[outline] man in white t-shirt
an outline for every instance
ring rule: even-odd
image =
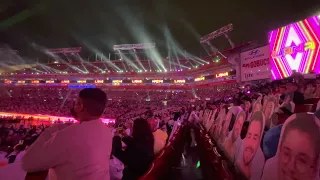
[[[62,124],[55,125],[45,130],[35,142],[30,147],[22,159],[22,168],[28,172],[33,172],[44,171],[50,169],[49,175],[49,179],[53,178],[59,180],[110,180],[109,167],[109,161],[112,144],[112,137],[111,130],[99,119],[106,107],[107,99],[105,92],[97,88],[93,88],[91,89],[84,89],[80,91],[79,96],[70,112],[80,123],[70,125]]]

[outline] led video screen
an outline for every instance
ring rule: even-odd
[[[270,63],[271,67],[272,79],[282,79],[288,77],[292,74],[293,70],[295,70],[303,74],[308,74],[306,73],[313,72],[319,74],[320,72],[320,16],[314,16],[303,20],[269,32],[268,36],[270,45],[271,61]]]

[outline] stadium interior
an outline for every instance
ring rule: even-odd
[[[315,180],[320,178],[320,139],[320,76],[320,16],[314,16],[272,31],[268,34],[269,44],[261,44],[249,42],[235,46],[228,36],[233,29],[232,23],[201,38],[200,43],[205,44],[212,51],[205,56],[194,56],[186,52],[183,57],[177,56],[160,57],[153,49],[157,43],[125,44],[113,46],[114,53],[107,55],[97,54],[92,61],[81,56],[81,47],[50,49],[45,50],[47,60],[23,64],[8,64],[0,68],[0,179],[27,180],[50,179],[53,171],[59,179],[100,179],[92,177],[102,172],[101,179],[124,180],[130,179],[148,180],[179,179],[194,180],[213,179],[234,180],[251,179],[256,180],[281,179],[294,179]],[[72,148],[58,156],[68,159],[55,164],[43,160],[51,154],[36,156],[41,153],[35,150],[43,140],[43,152],[54,152],[48,150],[55,137],[74,127],[94,126],[83,120],[96,111],[102,103],[103,109],[99,115],[92,116],[110,130],[110,152],[106,152],[105,167],[101,165],[83,165],[84,157],[74,156],[68,151],[78,151],[65,143],[56,149],[65,147]],[[92,138],[81,142],[84,147],[96,140],[96,147],[89,148],[87,159],[96,158],[93,149],[104,148],[93,133],[99,133],[100,129],[96,127],[80,134],[71,134],[75,137]],[[209,42],[219,36],[225,36],[231,48],[220,51]],[[16,57],[20,53],[10,48],[0,51],[0,57]],[[48,135],[52,129],[64,124],[68,127]],[[64,156],[69,153],[70,157],[76,157],[76,164]],[[152,145],[148,146],[151,141],[145,137],[149,131],[152,137]],[[105,96],[96,98],[101,91]],[[87,90],[96,94],[84,94]],[[44,141],[47,136],[51,140]],[[141,129],[141,134],[136,132]],[[99,163],[95,161],[89,163]]]

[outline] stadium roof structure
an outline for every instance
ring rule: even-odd
[[[196,71],[207,68],[217,68],[220,66],[228,64],[228,60],[217,54],[201,57],[187,56],[180,58],[173,57],[161,58],[161,62],[155,59],[149,59],[147,55],[139,49],[135,49],[135,51],[121,52],[115,53],[115,59],[108,58],[102,55],[96,57],[95,61],[90,61],[83,59],[79,54],[82,48],[62,48],[60,49],[53,49],[48,51],[54,59],[45,64],[41,63],[37,63],[19,66],[19,68],[10,68],[14,66],[6,67],[7,71],[0,71],[1,76],[15,76],[38,75],[87,75],[91,74],[98,75],[96,74],[107,75],[122,75],[129,74],[133,75],[140,74],[149,74],[166,73],[171,74]],[[238,52],[252,44],[252,41],[233,48],[228,49],[222,52],[223,54],[227,55],[231,53]]]

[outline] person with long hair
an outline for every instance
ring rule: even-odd
[[[117,133],[114,137],[114,143],[118,144],[122,140],[126,145],[125,151],[121,149],[123,148],[119,146],[114,147],[113,152],[115,157],[117,157],[125,166],[123,173],[123,180],[133,180],[137,179],[145,173],[146,173],[154,158],[154,139],[152,131],[150,126],[148,122],[144,119],[138,119],[134,121],[133,128],[132,136],[124,136],[121,140],[121,138]]]

